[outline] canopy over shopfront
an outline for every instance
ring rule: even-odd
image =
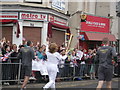
[[[59,29],[64,29],[68,32],[66,33],[70,33],[70,30],[68,26],[60,25],[55,23],[49,22],[48,25],[48,37],[50,37],[51,39],[52,35],[52,27],[61,28]]]
[[[104,37],[105,39],[106,37],[111,41],[116,41],[116,40],[115,36],[111,34],[107,34],[95,33],[84,32],[82,33],[84,36],[86,41],[87,40],[98,41],[102,41]]]

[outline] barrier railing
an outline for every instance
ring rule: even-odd
[[[64,79],[65,78],[72,78],[73,80],[78,77],[81,78],[86,78],[84,77],[89,78],[91,77],[91,80],[93,76],[94,80],[96,76],[97,78],[97,74],[98,64],[77,64],[77,67],[76,65],[68,64],[64,64],[63,66],[65,67],[59,68],[58,78]]]
[[[21,65],[21,61],[20,59],[19,63],[12,63],[11,64],[10,59],[17,59],[15,58],[11,58],[6,61],[1,62],[3,61],[1,61],[0,65],[1,73],[0,71],[1,75],[1,79],[0,79],[2,83],[7,82],[9,82],[11,84],[19,83],[18,84],[20,83],[20,79]]]
[[[83,78],[89,76],[88,78],[90,79],[91,75],[94,77],[94,76],[97,77],[97,74],[98,64],[80,64],[74,65],[76,64],[71,64],[67,63],[69,64],[63,64],[59,65],[58,68],[59,66],[59,72],[57,78],[63,79],[70,78],[72,80],[73,80],[78,77],[81,78]],[[8,62],[0,63],[1,70],[0,71],[3,71],[1,72],[0,73],[1,75],[0,76],[3,76],[1,77],[2,83],[6,82],[10,82],[8,83],[13,84],[17,82],[19,84],[22,79],[23,81],[24,76],[23,78],[21,72],[22,69],[21,68],[22,65],[20,60],[20,63],[14,63]],[[43,76],[41,76],[41,75],[37,75],[38,78]],[[44,77],[43,79],[45,79]],[[61,66],[62,65],[62,68]],[[36,77],[36,74],[35,75]]]

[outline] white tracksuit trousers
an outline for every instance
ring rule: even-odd
[[[57,65],[55,64],[48,64],[46,65],[47,69],[49,78],[49,82],[43,87],[44,89],[51,88],[53,90],[55,90],[55,80],[57,75],[58,69]]]

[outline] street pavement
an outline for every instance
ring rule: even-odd
[[[80,81],[68,81],[60,82],[56,82],[56,88],[75,88],[73,89],[78,88],[80,89],[81,88],[87,88],[85,89],[90,88],[96,88],[98,81],[99,80],[82,80]],[[27,85],[27,88],[35,88],[33,89],[37,88],[41,88],[47,83],[31,83]],[[120,90],[120,88],[118,84],[119,82],[119,78],[113,78],[112,88],[115,88],[116,90]],[[20,85],[12,85],[8,86],[3,86],[3,88],[19,88],[22,86]],[[103,87],[104,89],[105,87],[105,83]]]

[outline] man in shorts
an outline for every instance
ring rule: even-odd
[[[111,88],[112,80],[113,72],[113,68],[112,59],[115,55],[116,57],[116,51],[110,46],[109,45],[109,39],[108,38],[104,38],[102,44],[103,42],[103,46],[98,49],[95,59],[95,61],[98,61],[99,60],[98,77],[99,81],[98,83],[97,90],[100,90],[102,87],[105,80],[106,82],[106,88],[112,89]]]
[[[21,48],[20,52],[18,56],[18,58],[20,58],[22,62],[22,69],[24,72],[24,81],[22,85],[21,90],[25,90],[24,89],[26,86],[32,71],[32,59],[34,59],[34,52],[32,48],[33,44],[31,41],[28,41],[27,43],[27,47]]]

